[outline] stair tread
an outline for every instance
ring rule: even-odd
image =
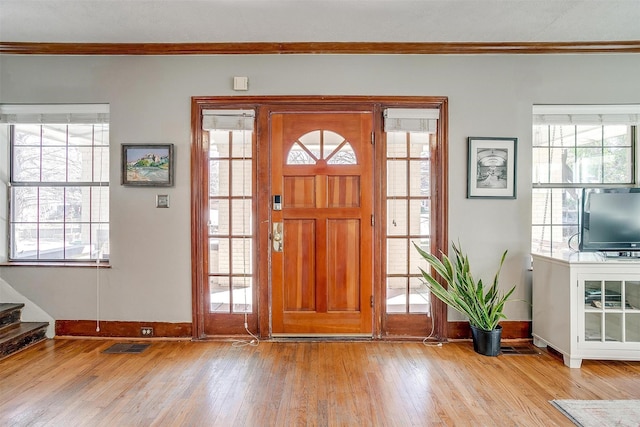
[[[21,309],[24,307],[24,303],[0,303],[0,316],[3,312],[7,311],[11,311],[17,309]]]
[[[17,337],[28,333],[35,330],[48,326],[48,322],[22,322],[10,326],[0,330],[0,343],[13,339]]]

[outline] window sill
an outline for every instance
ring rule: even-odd
[[[100,262],[99,264],[95,262],[51,262],[53,261],[45,262],[37,262],[15,261],[7,261],[5,262],[0,262],[0,267],[62,267],[69,268],[67,267],[86,268],[97,268],[101,269],[106,268],[111,268],[110,262]]]

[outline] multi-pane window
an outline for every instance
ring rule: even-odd
[[[423,282],[420,269],[429,269],[414,247],[414,243],[418,245],[425,251],[430,252],[430,183],[429,179],[430,169],[430,135],[426,133],[388,132],[386,136],[387,151],[386,156],[387,185],[386,198],[386,288],[386,313],[429,313],[430,296],[428,289]]]
[[[419,255],[413,244],[417,245],[425,251],[431,252],[431,188],[430,184],[431,164],[431,148],[436,132],[439,109],[388,109],[384,112],[386,188],[384,202],[386,206],[385,244],[386,250],[385,261],[386,298],[385,311],[390,314],[430,313],[430,294],[428,288],[424,285],[420,269],[428,270],[426,262]]]
[[[581,196],[583,188],[603,186],[632,186],[636,181],[635,163],[637,128],[637,115],[632,111],[627,114],[608,114],[612,106],[567,106],[564,114],[559,106],[535,106],[532,141],[532,252],[555,252],[577,248],[580,222]]]
[[[253,232],[252,228],[253,158],[253,116],[215,116],[216,111],[211,109],[202,121],[209,144],[209,213],[208,250],[209,302],[209,311],[213,313],[251,313],[253,309]]]
[[[33,114],[15,116],[3,114],[3,123],[9,122],[10,145],[9,260],[22,261],[68,261],[109,260],[109,129],[108,112],[103,114],[93,114],[37,115],[36,121]]]

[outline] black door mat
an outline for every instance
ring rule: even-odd
[[[532,346],[502,346],[500,355],[537,355],[542,354]]]
[[[141,353],[148,348],[150,344],[125,343],[124,343],[117,343],[103,351],[103,353],[110,354],[137,354]]]

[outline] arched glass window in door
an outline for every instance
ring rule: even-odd
[[[292,146],[287,156],[287,165],[311,165],[315,164],[320,160],[324,160],[327,164],[334,165],[353,165],[357,164],[357,156],[350,143],[342,136],[330,130],[316,130],[307,133],[298,138]]]

